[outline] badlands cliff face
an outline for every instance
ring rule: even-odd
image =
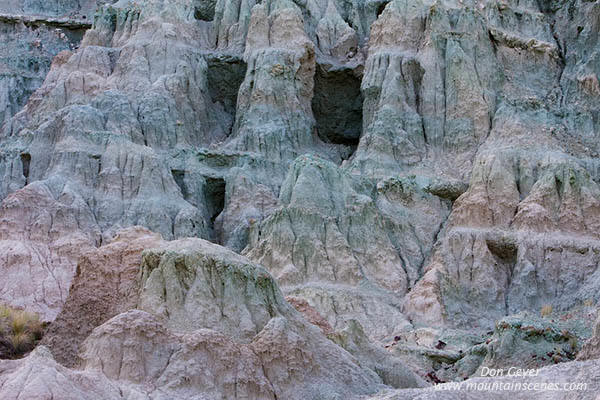
[[[587,0],[145,0],[62,1],[3,0],[0,9],[0,302],[38,313],[48,325],[42,342],[27,358],[0,362],[0,399],[337,399],[370,396],[374,399],[590,398],[600,392],[599,327],[593,328],[600,291],[600,2]],[[483,368],[510,368],[542,368],[535,382],[586,382],[586,390],[571,392],[434,392],[425,386],[446,381],[480,382]],[[503,377],[495,382],[513,382],[519,378]]]

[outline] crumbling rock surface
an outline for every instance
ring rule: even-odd
[[[53,0],[49,1],[28,1],[6,0],[0,4],[0,79],[0,125],[7,121],[23,107],[31,94],[41,86],[49,70],[52,58],[62,50],[70,50],[78,46],[86,29],[90,28],[96,6],[96,0],[87,0],[82,3],[75,1],[66,2]]]
[[[96,283],[109,286],[97,288],[98,299],[94,299],[90,290],[77,277],[70,294],[76,301],[88,296],[88,306],[110,303],[104,308],[98,307],[85,309],[89,313],[82,332],[116,310],[137,305],[138,309],[125,311],[94,328],[81,345],[79,370],[70,370],[55,362],[46,346],[41,346],[24,360],[0,362],[0,393],[3,398],[17,398],[25,393],[32,398],[62,397],[65,390],[71,391],[64,398],[112,398],[117,399],[166,397],[176,399],[202,398],[221,399],[315,399],[359,396],[373,393],[384,386],[373,365],[364,363],[325,337],[317,327],[308,322],[284,298],[273,279],[264,268],[227,249],[200,239],[184,239],[161,244],[161,238],[141,229],[131,229],[123,232],[111,243],[83,257],[80,264],[81,274],[97,274]],[[405,388],[425,384],[399,361],[394,366],[395,384]],[[120,258],[124,264],[119,272],[95,271],[91,264],[102,258],[116,262]],[[64,311],[53,323],[65,329],[49,333],[55,338],[58,333],[68,335],[67,313],[75,313],[73,302],[68,300]],[[131,277],[133,260],[139,258],[138,246],[157,246],[143,252],[137,291]],[[63,358],[73,351],[49,340]],[[35,380],[31,378],[31,370],[36,372]]]
[[[46,399],[59,398],[67,400],[102,399],[122,399],[123,397],[117,385],[114,384],[101,373],[91,373],[71,370],[61,365],[55,361],[50,351],[44,346],[39,346],[25,358],[17,360],[0,360],[0,395],[3,399],[14,400],[21,398],[31,398]]]
[[[330,336],[333,341],[357,357],[363,365],[367,366],[375,371],[380,376],[384,383],[395,388],[412,387],[426,387],[429,385],[419,376],[407,371],[404,366],[406,364],[398,357],[369,341],[362,327],[358,322],[353,320],[349,322],[345,329]]]
[[[497,368],[504,368],[508,366],[518,364],[525,368],[538,368],[545,365],[555,364],[564,361],[573,360],[580,346],[578,336],[581,332],[575,331],[566,323],[559,321],[553,321],[543,318],[537,318],[526,314],[522,314],[503,318],[498,321],[493,335],[489,343],[486,356],[480,367]]]
[[[485,6],[494,53],[504,69],[496,75],[502,88],[485,142],[480,145],[471,170],[469,188],[456,201],[444,233],[424,270],[425,276],[406,300],[404,309],[415,322],[427,324],[478,324],[488,327],[497,319],[524,309],[537,310],[548,303],[556,309],[567,310],[594,296],[596,283],[597,224],[598,188],[594,162],[595,146],[580,136],[587,129],[591,116],[587,103],[574,100],[583,90],[576,96],[572,90],[574,77],[563,72],[581,68],[586,62],[585,57],[573,57],[574,50],[585,42],[585,37],[565,50],[564,39],[570,30],[563,24],[577,16],[538,8],[536,4],[491,3]],[[583,117],[573,119],[571,113],[578,108]],[[537,65],[536,72],[530,72],[528,65]],[[582,26],[589,24],[580,19]]]
[[[372,336],[381,338],[408,324],[399,310],[399,300],[416,281],[420,267],[424,261],[423,246],[433,246],[436,234],[448,212],[448,204],[421,189],[417,183],[409,178],[393,178],[380,182],[357,178],[328,161],[310,156],[302,156],[294,162],[281,188],[279,202],[282,206],[271,214],[260,226],[252,230],[248,255],[269,268],[287,293],[304,298],[324,316],[335,329],[342,329],[346,319],[357,319]],[[417,224],[417,220],[430,222],[424,225]]]
[[[79,346],[92,330],[116,315],[136,307],[139,299],[140,276],[140,267],[143,249],[159,246],[163,242],[161,236],[139,227],[132,227],[120,231],[112,241],[98,248],[91,249],[80,256],[75,274],[62,310],[44,334],[42,344],[48,347],[57,361],[65,366],[72,367],[77,365],[78,361]]]
[[[440,0],[224,0],[10,1],[0,5],[0,160],[0,301],[38,311],[45,321],[53,321],[64,307],[81,256],[113,251],[106,245],[121,229],[139,225],[169,240],[187,237],[208,253],[238,264],[258,262],[269,271],[284,292],[324,319],[318,324],[341,333],[360,323],[368,340],[379,344],[429,329],[473,329],[481,337],[505,317],[525,311],[537,313],[546,305],[561,313],[600,300],[600,238],[599,57],[600,7],[594,1]],[[161,333],[162,343],[175,346],[194,329],[216,329],[222,336],[249,346],[256,335],[275,339],[321,335],[316,327],[306,336],[272,297],[273,280],[238,271],[251,286],[245,292],[254,302],[238,305],[229,293],[237,281],[226,274],[221,277],[225,288],[196,286],[201,276],[227,270],[218,265],[207,267],[196,253],[172,243],[159,252],[148,251],[143,259],[140,307],[161,317],[139,314],[127,316]],[[461,373],[472,374],[484,351],[460,346],[427,352],[416,365],[433,365],[430,355],[460,359],[456,352],[470,351]],[[115,307],[88,321],[72,343],[79,343],[93,325],[124,310]],[[245,389],[250,397],[292,389],[268,383]],[[198,238],[206,239],[248,256],[246,262],[208,246]],[[563,374],[574,377],[582,364],[570,363]],[[75,280],[72,293],[86,292],[86,283]],[[218,292],[228,301],[221,308],[211,301]],[[228,313],[244,316],[238,330]],[[206,312],[189,305],[197,298]],[[132,258],[145,244],[131,247]],[[562,373],[559,365],[548,374]],[[420,350],[407,349],[410,358]]]
[[[483,2],[465,4],[394,1],[387,3],[310,2],[304,5],[274,0],[258,4],[230,1],[202,4],[166,1],[104,3],[77,51],[60,53],[43,85],[18,115],[4,122],[0,198],[36,181],[66,188],[67,195],[82,199],[93,221],[82,230],[110,239],[119,228],[140,224],[166,237],[200,236],[229,246],[262,262],[296,292],[322,290],[330,282],[353,290],[363,279],[397,311],[401,302],[405,313],[417,323],[450,324],[477,319],[481,309],[460,306],[462,297],[489,309],[484,326],[507,314],[549,303],[567,308],[583,300],[588,288],[594,286],[595,213],[598,194],[594,151],[594,74],[579,72],[591,67],[595,31],[582,14],[564,12],[565,6],[539,8],[538,4]],[[324,252],[310,254],[270,234],[294,222],[293,213],[314,208],[307,197],[286,194],[306,190],[292,178],[300,173],[312,192],[344,198],[344,204],[302,216],[305,226],[297,241],[319,236],[327,218],[340,218],[340,234],[351,235],[327,262]],[[567,274],[564,259],[572,260],[587,277],[572,279],[573,288],[558,296],[549,275],[527,291],[510,283],[531,279],[531,268]],[[336,79],[348,79],[353,92],[343,96],[363,99],[360,119],[355,104],[345,109],[336,106]],[[302,161],[308,151],[323,159],[327,179],[312,178]],[[381,320],[369,322],[361,320],[370,336],[390,335],[395,327],[371,331]],[[539,256],[555,246],[561,248],[562,262]],[[323,306],[319,310],[335,328],[336,314]],[[298,275],[305,268],[298,252],[317,269]],[[331,263],[354,258],[341,272]],[[582,28],[576,36],[570,22],[579,18]],[[364,234],[343,227],[352,220]],[[340,112],[349,125],[333,124]],[[264,233],[259,240],[252,239],[252,229]],[[477,274],[456,273],[465,268],[478,270]],[[477,276],[495,276],[483,285]],[[592,14],[598,10],[586,3],[583,7]],[[269,262],[266,252],[279,253]],[[403,317],[390,318],[396,327]],[[509,247],[493,243],[509,241]]]
[[[295,309],[301,313],[307,321],[320,328],[323,334],[327,335],[326,336],[334,333],[333,329],[325,318],[318,313],[314,308],[310,306],[306,300],[297,298],[290,296],[286,296],[285,298],[287,302],[291,304]]]
[[[320,329],[305,320],[283,297],[274,279],[265,269],[252,263],[247,259],[224,248],[199,239],[181,239],[143,253],[141,286],[139,308],[164,318],[169,329],[180,332],[193,332],[199,329],[211,329],[238,343],[247,345],[262,363],[262,370],[278,398],[316,398],[338,394],[358,394],[373,390],[379,380],[375,366],[359,362],[324,336]],[[423,383],[399,361],[395,366],[396,373],[404,378],[397,378],[398,384],[403,387],[415,386]],[[96,332],[89,337],[87,347],[97,349],[93,344]],[[107,362],[101,361],[99,365],[106,366]]]
[[[75,273],[78,258],[82,252],[93,249],[99,237],[99,233],[91,228],[92,217],[88,213],[76,211],[84,209],[81,198],[73,197],[57,186],[58,193],[52,191],[50,187],[40,182],[36,182],[12,193],[0,204],[0,247],[2,251],[0,262],[3,278],[0,283],[0,297],[15,306],[26,308],[39,314],[44,321],[53,320],[61,309],[66,299],[71,281]]]

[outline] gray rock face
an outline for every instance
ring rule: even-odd
[[[96,7],[109,3],[115,3],[115,0],[5,0],[0,6],[0,13],[6,13],[24,15],[52,17],[63,17],[65,16],[78,17],[82,19],[87,19],[93,17]]]
[[[92,374],[71,370],[59,364],[54,360],[50,351],[45,346],[39,346],[26,358],[18,360],[1,360],[2,370],[0,377],[1,386],[0,393],[3,399],[15,400],[21,398],[33,398],[48,399],[53,397],[68,400],[99,399],[118,399],[122,398],[118,387],[109,381],[103,374],[97,373]]]
[[[0,5],[0,75],[0,125],[7,121],[14,115],[23,108],[31,94],[41,86],[50,68],[52,58],[61,51],[74,49],[78,45],[90,23],[85,20],[67,17],[59,18],[30,16],[28,11],[23,15],[23,11],[6,5]]]
[[[23,108],[31,94],[41,86],[49,70],[53,57],[63,50],[72,50],[78,46],[86,29],[90,29],[96,7],[106,3],[114,3],[113,0],[5,0],[0,5],[0,59],[0,126]]]
[[[158,250],[148,250],[143,254],[141,274],[142,284],[139,303],[140,309],[160,315],[166,319],[170,328],[181,331],[193,331],[201,328],[218,327],[225,334],[241,341],[249,340],[259,333],[272,318],[282,315],[287,311],[278,309],[284,305],[289,313],[289,306],[281,299],[276,297],[278,291],[274,280],[266,271],[257,267],[241,256],[199,239],[184,239],[172,242]],[[215,295],[221,300],[215,302]],[[240,301],[239,296],[248,300]]]
[[[357,320],[368,340],[377,343],[418,336],[429,329],[474,329],[479,336],[508,316],[549,306],[564,313],[599,300],[600,208],[599,140],[600,8],[593,1],[441,0],[267,0],[7,1],[0,10],[0,90],[0,273],[0,300],[41,313],[44,321],[53,321],[65,304],[80,256],[111,240],[119,230],[139,224],[169,240],[192,237],[144,255],[140,312],[118,317],[88,340],[86,366],[98,370],[98,346],[112,346],[128,336],[135,343],[145,340],[145,329],[158,334],[144,351],[160,348],[146,378],[136,360],[124,376],[136,385],[158,379],[167,369],[163,356],[184,343],[237,343],[234,359],[260,337],[267,343],[291,343],[318,351],[325,340],[292,317],[285,302],[274,298],[275,282],[265,270],[242,266],[258,262],[269,271],[285,293],[318,312],[335,332],[353,332]],[[460,363],[454,377],[472,374],[485,356],[503,358],[508,346],[487,354],[472,346],[427,353],[414,365],[431,366],[436,355]],[[293,392],[292,385],[261,372],[244,392],[249,399]],[[368,389],[379,383],[372,371],[362,375],[348,354],[315,361],[324,377],[340,362]],[[286,359],[282,354],[257,355],[254,351],[243,363],[278,370]],[[350,341],[361,363],[370,365],[380,354]],[[221,381],[205,396],[231,395],[230,387]],[[529,348],[522,336],[503,333],[493,340],[511,337],[516,348]],[[202,242],[200,237],[246,255],[250,261]],[[548,372],[576,376],[582,363]],[[182,398],[207,381],[196,381],[178,392]],[[217,327],[216,332],[194,339],[195,331]],[[253,300],[238,304],[232,291]],[[409,360],[422,346],[405,351]],[[12,364],[16,372],[30,361]],[[213,359],[208,349],[198,359]],[[180,372],[169,372],[169,382]]]
[[[401,359],[395,356],[378,346],[372,344],[368,339],[361,325],[355,321],[349,321],[348,326],[343,330],[331,336],[332,340],[347,350],[358,358],[362,364],[374,370],[382,379],[384,383],[390,386],[398,388],[409,387],[428,387],[427,383],[419,377],[412,373],[408,373]]]
[[[318,328],[308,323],[284,299],[273,278],[263,268],[224,248],[199,239],[185,239],[172,242],[155,250],[146,251],[143,255],[139,308],[163,317],[170,329],[180,332],[195,332],[210,329],[245,347],[258,357],[257,362],[263,366],[255,369],[263,372],[277,398],[315,398],[346,394],[358,394],[370,392],[377,386],[378,379],[372,370],[362,370],[349,354],[326,339]],[[88,338],[84,348],[101,357],[93,364],[104,368],[108,364],[102,358],[103,348],[94,343],[96,332]],[[415,386],[419,381],[402,363],[396,367],[408,376],[402,386]]]
[[[357,319],[371,335],[381,338],[408,324],[400,312],[398,301],[417,280],[424,257],[421,246],[432,246],[441,223],[448,213],[448,203],[421,190],[417,182],[409,178],[392,178],[378,183],[353,176],[330,162],[310,156],[303,156],[295,161],[281,188],[279,202],[283,206],[275,211],[260,226],[253,230],[248,255],[268,267],[287,292],[308,299],[311,305],[328,318],[334,328],[343,328],[346,319]],[[430,221],[422,226],[411,222],[417,219]]]
[[[99,237],[99,232],[90,229],[92,219],[88,213],[76,211],[84,208],[80,198],[72,197],[65,193],[53,193],[48,186],[40,182],[34,182],[28,186],[13,193],[6,197],[0,206],[0,246],[3,255],[1,261],[3,276],[0,286],[1,298],[16,306],[27,308],[40,314],[43,320],[53,320],[62,307],[67,296],[72,278],[75,273],[78,256],[92,249]]]

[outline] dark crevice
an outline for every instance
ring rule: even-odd
[[[495,256],[501,262],[515,265],[516,262],[517,254],[517,245],[511,241],[499,239],[499,240],[488,239],[486,242],[487,247],[491,254]]]
[[[515,176],[516,176],[515,182],[517,191],[518,191],[519,195],[519,201],[521,201],[525,198],[524,193],[525,188],[523,187],[522,186],[521,181],[523,177],[522,175],[523,175],[521,171],[521,163],[517,162],[515,166],[516,170]]]
[[[185,182],[185,171],[181,170],[172,170],[171,172],[174,179],[177,185],[179,186],[182,196],[186,199],[188,195],[188,191]]]
[[[228,122],[230,131],[235,119],[238,92],[245,77],[247,66],[245,62],[240,58],[231,56],[220,55],[207,58],[208,71],[207,76],[208,88],[211,99],[214,104],[220,104],[224,111],[231,118]]]
[[[343,18],[344,22],[354,30],[356,31],[358,30],[356,26],[355,26],[353,22],[349,17],[350,16],[343,16]],[[317,39],[318,41],[318,37],[317,35]]]
[[[401,70],[402,75],[405,82],[410,84],[412,91],[412,98],[410,99],[410,103],[414,102],[414,107],[421,120],[421,128],[425,144],[428,144],[428,139],[422,112],[422,104],[421,94],[422,82],[425,72],[425,71],[419,62],[414,59],[408,59],[403,62]]]
[[[216,0],[201,0],[195,1],[194,12],[194,17],[196,20],[207,21],[213,21],[215,14]]]
[[[496,40],[492,34],[491,31],[488,30],[488,37],[490,42],[492,46],[492,50],[495,57],[497,54],[497,50],[498,44]]]
[[[358,145],[358,144],[354,145],[347,145],[340,148],[339,151],[340,157],[342,161],[349,160],[353,156],[357,149]]]
[[[563,183],[562,179],[558,176],[555,176],[555,185],[559,202],[558,207],[559,209],[562,202],[562,195],[564,191]]]
[[[490,239],[486,240],[486,244],[495,261],[496,268],[500,269],[505,271],[507,277],[504,298],[505,315],[510,315],[509,302],[509,294],[513,278],[514,270],[517,260],[518,249],[516,243],[513,242],[504,238],[500,238],[498,239]]]
[[[110,65],[110,73],[112,74],[116,68],[117,62],[120,56],[120,50],[112,50],[108,52],[108,53]]]
[[[102,163],[101,156],[96,154],[90,156],[94,163],[95,162],[97,165],[97,175],[99,176],[101,172],[102,168]]]
[[[557,46],[559,60],[560,72],[558,79],[558,86],[561,91],[561,95],[560,104],[563,104],[565,99],[564,92],[561,82],[563,73],[567,64],[566,59],[567,50],[565,41],[561,42],[559,33],[556,28],[556,12],[559,9],[554,2],[551,2],[538,0],[537,3],[539,10],[546,16],[548,25]],[[571,7],[574,2],[571,1]],[[578,36],[580,31],[578,29]]]
[[[225,194],[226,186],[225,181],[221,178],[206,178],[204,190],[204,196],[205,204],[211,237],[211,241],[217,243],[221,243],[222,235],[222,229],[220,229],[217,219],[224,209],[225,201]]]
[[[312,101],[312,108],[316,123],[317,132],[322,141],[327,143],[340,144],[352,147],[358,146],[362,128],[362,111],[363,97],[360,89],[361,77],[351,68],[330,69],[325,65],[318,65],[315,74],[314,95]]]
[[[30,154],[26,153],[22,153],[20,156],[22,167],[22,173],[25,178],[27,185],[29,182],[29,178],[30,168],[31,158]]]

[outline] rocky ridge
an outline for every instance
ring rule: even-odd
[[[600,190],[598,186],[599,10],[597,2],[577,0],[539,2],[504,0],[382,1],[200,0],[122,0],[115,2],[58,2],[10,1],[0,7],[7,59],[0,61],[0,151],[0,195],[1,301],[38,312],[51,324],[46,341],[58,361],[73,367],[77,346],[100,324],[117,317],[105,332],[135,336],[154,329],[167,349],[183,340],[172,332],[223,326],[225,336],[245,343],[279,318],[252,308],[235,311],[252,315],[236,333],[234,323],[186,306],[183,291],[172,299],[146,297],[94,298],[94,280],[107,280],[119,294],[121,281],[110,274],[122,267],[130,284],[137,273],[139,252],[164,240],[198,236],[224,246],[266,267],[284,292],[337,336],[337,342],[367,367],[385,351],[407,362],[424,377],[451,381],[473,375],[481,366],[514,363],[508,352],[531,347],[522,326],[543,326],[556,333],[533,351],[546,352],[558,345],[567,359],[591,333],[591,308],[598,300],[598,238]],[[141,274],[159,293],[184,278],[144,257]],[[554,310],[557,319],[571,315],[584,326],[563,335],[558,323],[522,315],[523,310],[537,315],[544,306]],[[121,228],[145,226],[147,239],[126,236],[113,240]],[[66,345],[64,329],[81,317],[85,327]],[[110,255],[122,246],[132,251],[126,260],[115,262]],[[147,313],[116,317],[137,302]],[[95,310],[87,320],[75,312],[86,305]],[[114,340],[100,335],[87,349]],[[139,330],[127,331],[124,321],[139,321]],[[207,299],[201,310],[215,306]],[[48,355],[41,349],[32,358]]]

